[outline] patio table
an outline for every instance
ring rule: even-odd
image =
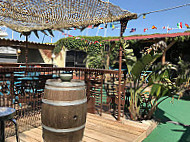
[[[5,122],[3,121],[10,120],[14,123],[16,132],[16,138],[17,142],[19,141],[18,137],[18,133],[17,124],[15,119],[13,119],[13,117],[16,113],[16,110],[14,108],[6,107],[0,107],[0,142],[5,142]]]

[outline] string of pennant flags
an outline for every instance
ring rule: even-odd
[[[185,23],[185,27],[187,28],[183,28],[183,26],[182,22],[178,22],[180,23],[177,23],[177,28],[172,28],[168,26],[163,26],[162,29],[166,29],[168,31],[175,29],[190,29],[190,26],[189,25]],[[144,32],[145,32],[149,29],[159,29],[157,27],[153,25],[151,28],[144,28]],[[131,29],[130,33],[131,32],[135,31],[133,30],[135,29]],[[134,30],[136,31],[136,29]]]
[[[168,26],[163,26],[162,29],[172,30],[173,29],[190,29],[190,27],[186,22],[185,25],[186,28],[183,28],[183,26],[182,22],[178,22],[180,23],[177,23],[177,28],[172,28]],[[112,30],[117,29],[121,29],[119,27],[114,25],[115,24],[110,24],[110,28],[112,28]],[[154,25],[150,28],[144,28],[143,31],[145,32],[149,29],[159,29]],[[136,31],[136,28],[127,28],[125,29],[130,29],[129,33],[130,32],[131,33]],[[99,29],[105,29],[103,27],[99,27]],[[92,26],[91,26],[87,28],[92,28]],[[105,28],[107,28],[106,26]]]
[[[163,26],[162,29],[166,29],[168,31],[176,29],[190,29],[190,27],[186,22],[185,25],[186,28],[183,28],[183,26],[182,22],[178,22],[180,23],[177,23],[177,28],[172,28],[168,26]],[[144,28],[143,31],[145,32],[149,30],[150,29],[156,29],[154,30],[159,29],[154,25],[150,28]],[[129,32],[131,33],[136,32],[137,29],[135,28],[131,28]],[[128,27],[127,29],[129,29]]]
[[[80,37],[76,37],[72,35],[62,32],[62,35],[69,36],[67,37],[72,37],[74,39],[80,39],[82,41],[84,40],[87,44],[91,45],[92,44],[99,44],[101,46],[103,45],[98,41],[91,41]],[[181,22],[177,23],[177,28],[172,28],[168,26],[163,26],[162,29],[166,29],[168,31],[175,29],[190,29],[190,26],[186,23],[184,24],[186,28],[183,28],[183,24],[184,23]],[[158,28],[154,25],[150,28],[144,28],[143,31],[145,32],[149,30],[150,29],[157,30]],[[114,25],[115,24],[110,24],[110,28],[113,30],[115,29],[119,29],[119,27]],[[130,31],[128,32],[132,33],[136,31],[136,28],[127,28],[125,29],[130,29]],[[106,29],[108,27],[106,23],[104,28],[99,26],[98,29]],[[91,25],[86,28],[91,29],[96,28],[95,26]],[[76,28],[72,29],[75,30],[76,30]]]
[[[169,30],[178,29],[190,29],[190,27],[186,22],[185,25],[186,28],[183,28],[183,26],[182,22],[178,22],[180,23],[177,23],[177,27],[176,28],[172,28],[168,26],[163,26],[162,29],[165,29],[169,31]],[[115,25],[112,23],[110,23],[110,27],[112,30],[119,29],[120,29],[120,27],[116,25]],[[149,30],[150,29],[159,29],[154,25],[150,28],[144,28],[143,31],[145,32]],[[108,24],[104,24],[104,27],[98,26],[98,30],[99,29],[107,29],[108,28]],[[130,32],[131,33],[136,31],[138,29],[136,28],[128,28],[128,27],[125,29],[130,29],[129,33]],[[92,29],[97,28],[97,26],[95,26],[91,25],[86,28],[88,29]],[[73,29],[76,30],[76,28]]]

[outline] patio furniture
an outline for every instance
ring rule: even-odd
[[[4,107],[0,107],[0,142],[5,142],[5,122],[3,121],[10,120],[14,123],[15,127],[16,135],[16,138],[17,142],[19,142],[18,131],[18,129],[17,124],[15,119],[13,119],[13,117],[16,113],[16,110],[14,108]]]

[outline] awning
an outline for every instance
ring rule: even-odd
[[[137,18],[137,14],[124,10],[119,7],[108,2],[105,2],[101,0],[39,0],[2,0],[0,3],[0,25],[4,25],[11,29],[21,33],[26,32],[43,30],[52,29],[57,30],[64,29],[68,29],[72,27],[79,28],[77,29],[82,29],[90,25],[97,25],[103,23],[107,23],[111,22],[118,21],[125,19],[129,20]]]

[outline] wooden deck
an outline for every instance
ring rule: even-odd
[[[105,114],[104,113],[102,117],[92,114],[88,114],[87,116],[87,120],[83,139],[83,142],[139,142],[141,141],[149,135],[156,126],[156,124],[150,121],[145,123],[140,123],[128,120],[126,120],[122,119],[120,123],[114,120],[110,115]],[[24,132],[19,134],[19,135],[21,142],[43,142],[42,135],[42,127],[38,127]],[[6,142],[16,142],[15,137],[16,136],[13,136],[6,139]]]

